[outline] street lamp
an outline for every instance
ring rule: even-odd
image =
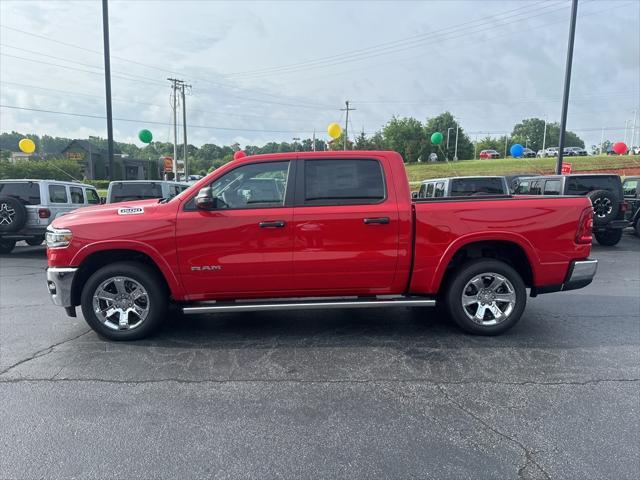
[[[458,160],[457,152],[458,150],[458,140],[459,124],[460,123],[456,122],[456,136],[454,152],[454,156],[453,160],[456,161]]]

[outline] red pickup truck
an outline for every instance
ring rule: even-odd
[[[86,320],[97,333],[114,341],[142,338],[158,328],[172,302],[186,314],[275,309],[341,308],[444,305],[451,318],[466,331],[487,336],[502,333],[519,321],[525,307],[528,287],[531,295],[580,288],[592,282],[598,263],[590,258],[593,209],[586,197],[495,196],[413,199],[401,156],[395,152],[353,151],[345,152],[305,152],[251,156],[229,162],[172,199],[137,201],[83,208],[55,220],[47,233],[48,258],[47,283],[54,303],[64,307],[73,317],[79,304]]]

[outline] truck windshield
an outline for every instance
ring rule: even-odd
[[[502,178],[487,178],[478,177],[474,178],[468,178],[454,179],[451,183],[450,196],[468,196],[476,194],[495,195],[505,194],[504,182]]]
[[[112,185],[109,197],[109,203],[116,203],[126,201],[150,199],[163,197],[161,184],[153,182],[151,183],[115,183]]]
[[[26,205],[37,205],[41,203],[39,184],[34,182],[9,182],[5,183],[0,183],[0,196],[6,196],[14,198]]]

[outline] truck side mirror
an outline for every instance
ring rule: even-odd
[[[203,187],[199,192],[195,199],[195,203],[197,208],[201,210],[206,210],[208,211],[217,209],[218,205],[217,198],[212,196],[211,187]]]
[[[412,199],[417,199],[418,197],[418,192],[412,192],[411,195]]]
[[[106,198],[104,197],[100,197],[100,204],[106,204]]]

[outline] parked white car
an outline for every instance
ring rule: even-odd
[[[187,189],[190,185],[186,183],[170,181],[154,180],[129,180],[125,181],[114,181],[109,184],[106,200],[106,203],[116,203],[128,201],[141,200],[157,198],[172,198],[183,191]]]

